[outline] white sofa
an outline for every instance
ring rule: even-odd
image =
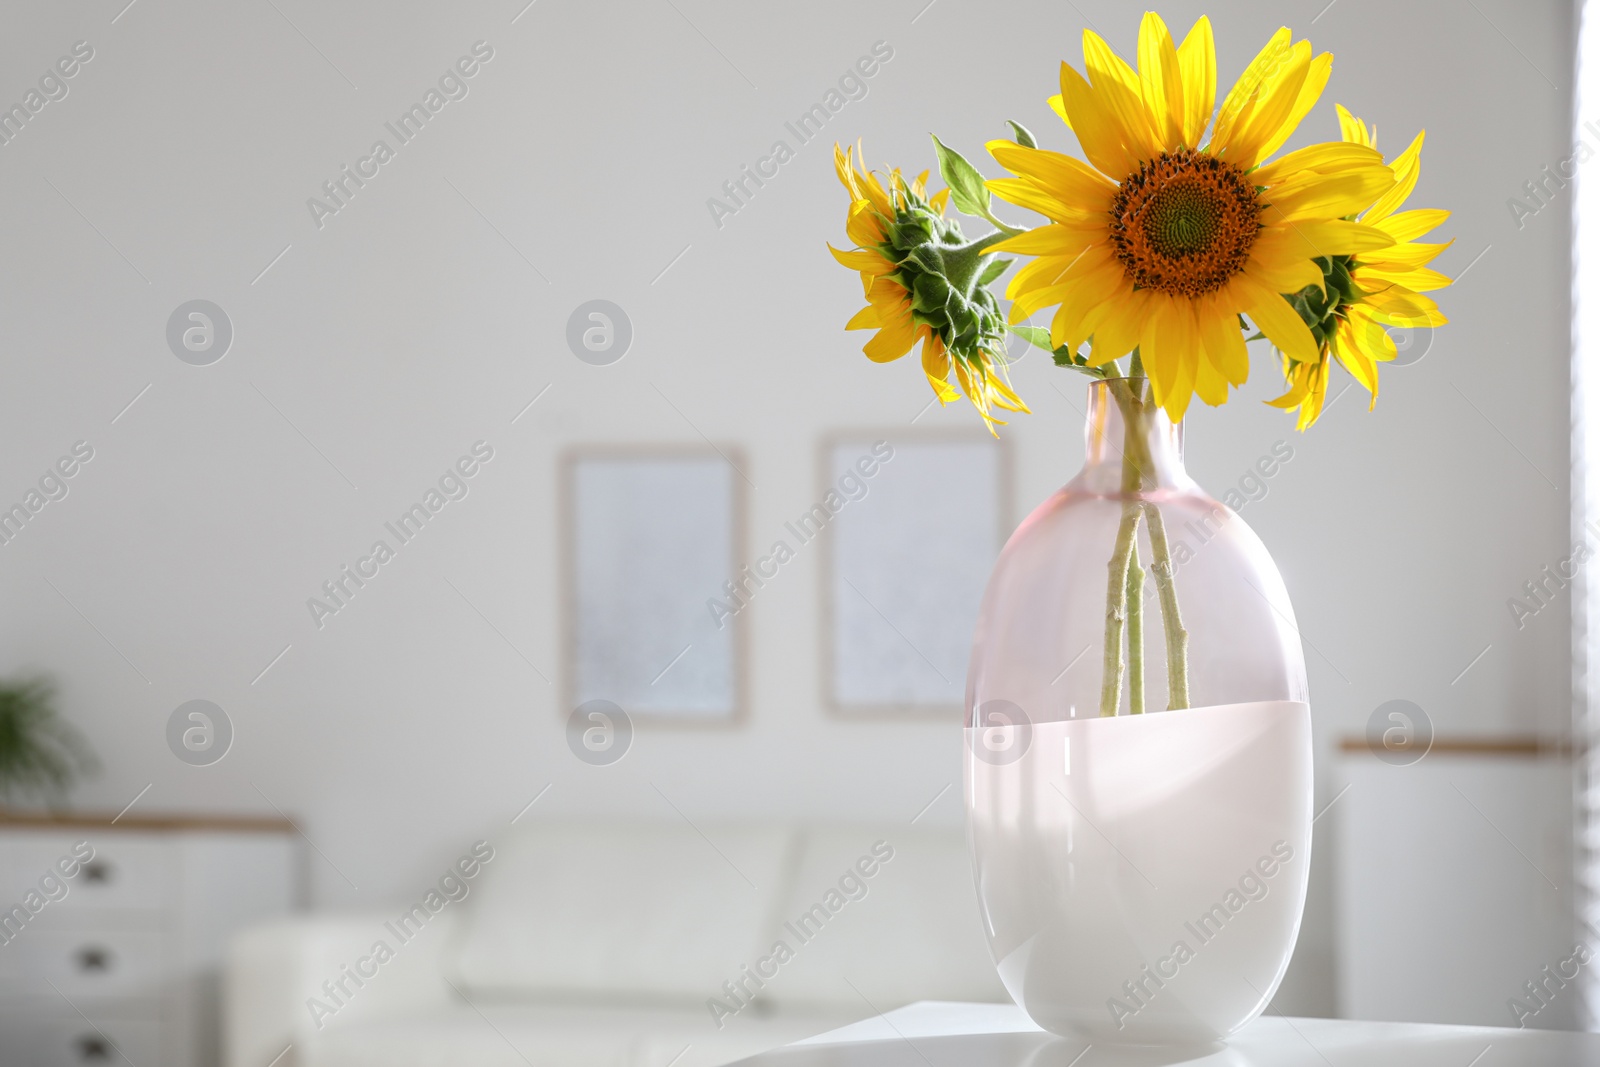
[[[491,844],[494,856],[466,878],[458,872],[430,901],[423,892],[375,915],[303,918],[247,931],[232,944],[227,971],[225,1026],[228,1067],[295,1067],[712,1067],[917,1000],[1005,1001],[984,942],[964,839],[960,831],[909,826],[692,826],[677,824],[531,824]]]

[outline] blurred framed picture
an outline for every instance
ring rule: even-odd
[[[745,483],[733,450],[684,446],[590,446],[569,450],[564,459],[563,483],[565,694],[563,716],[586,701],[601,699],[617,703],[637,724],[732,725],[744,717],[744,635],[740,619],[708,612],[707,600],[719,596],[744,559]]]
[[[823,660],[825,697],[831,713],[850,717],[960,712],[964,703],[965,676],[975,622],[988,575],[1010,530],[1010,454],[1005,442],[975,433],[906,432],[898,429],[834,435],[822,443],[817,505],[790,526],[797,536],[815,534],[823,545]]]

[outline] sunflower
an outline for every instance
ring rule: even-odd
[[[927,172],[907,183],[897,168],[889,173],[887,187],[859,161],[859,151],[835,146],[835,169],[851,200],[845,231],[856,247],[849,252],[828,247],[838,262],[860,273],[868,305],[851,318],[845,328],[878,330],[862,350],[874,362],[889,362],[904,356],[920,341],[922,368],[940,403],[948,403],[960,395],[950,383],[951,373],[994,434],[996,408],[1025,413],[1029,410],[1006,382],[1003,359],[1005,328],[997,301],[987,286],[1007,264],[984,253],[993,240],[967,241],[956,222],[943,216],[949,189],[928,197],[925,188]]]
[[[1195,395],[1218,406],[1249,374],[1240,314],[1247,315],[1278,349],[1298,362],[1316,362],[1318,341],[1283,295],[1323,282],[1316,258],[1369,252],[1395,243],[1389,232],[1345,218],[1392,188],[1395,178],[1374,147],[1348,141],[1311,145],[1265,165],[1319,98],[1331,70],[1331,54],[1312,55],[1310,44],[1281,27],[1243,73],[1212,118],[1216,91],[1214,44],[1209,20],[1200,18],[1178,48],[1158,15],[1147,11],[1140,28],[1136,71],[1090,30],[1083,37],[1087,79],[1064,62],[1053,108],[1073,130],[1088,161],[1007,141],[989,142],[989,151],[1014,177],[986,183],[998,197],[1045,215],[1051,221],[994,247],[1037,257],[1010,282],[1011,322],[1020,322],[1046,306],[1058,305],[1049,330],[1052,346],[1091,344],[1087,364],[1099,367],[1137,348],[1157,401],[1177,421]]]
[[[1317,420],[1324,405],[1331,362],[1335,359],[1370,393],[1369,411],[1375,404],[1378,391],[1378,363],[1393,360],[1398,352],[1386,327],[1439,326],[1448,321],[1432,299],[1421,294],[1451,285],[1452,279],[1426,265],[1455,242],[1425,243],[1416,241],[1450,217],[1444,209],[1416,209],[1396,213],[1417,184],[1425,131],[1421,131],[1391,166],[1398,182],[1358,217],[1360,222],[1387,232],[1396,243],[1358,256],[1333,256],[1324,262],[1324,285],[1297,292],[1291,299],[1319,342],[1318,359],[1308,362],[1285,359],[1289,390],[1271,404],[1298,412],[1297,427],[1303,431]],[[1344,142],[1375,148],[1376,133],[1340,105],[1336,105]]]

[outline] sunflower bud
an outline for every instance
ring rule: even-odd
[[[852,151],[835,147],[835,168],[852,201],[846,229],[856,244],[854,251],[831,250],[838,263],[860,272],[868,305],[851,319],[848,329],[877,329],[877,334],[862,350],[877,363],[899,359],[920,341],[923,370],[941,403],[960,395],[948,384],[951,373],[993,432],[995,408],[1024,412],[1028,410],[1007,384],[1001,354],[1007,330],[996,298],[987,288],[1011,263],[987,252],[1005,236],[1001,233],[969,241],[956,221],[943,215],[951,189],[927,196],[924,175],[908,182],[897,170],[887,174],[887,182],[855,165]]]
[[[912,321],[931,328],[954,358],[973,365],[986,361],[996,352],[1003,351],[1005,336],[1004,319],[994,296],[982,281],[994,274],[995,257],[984,252],[993,239],[967,240],[955,219],[947,219],[919,195],[909,192],[897,200],[894,220],[886,227],[886,254],[899,253],[893,278],[911,294]]]

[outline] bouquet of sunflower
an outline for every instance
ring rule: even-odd
[[[989,155],[1013,176],[987,180],[961,155],[934,138],[944,189],[929,195],[926,172],[909,182],[898,169],[870,172],[859,150],[835,148],[836,170],[851,199],[846,229],[854,250],[831,249],[838,262],[860,273],[868,304],[845,327],[878,331],[863,349],[874,362],[896,361],[920,343],[923,369],[941,404],[966,394],[993,433],[997,410],[1028,411],[1009,384],[1004,353],[1008,332],[1052,353],[1055,363],[1097,377],[1148,377],[1155,402],[1177,423],[1194,397],[1218,407],[1248,378],[1248,342],[1265,339],[1276,350],[1288,390],[1270,404],[1294,412],[1301,431],[1316,421],[1324,406],[1331,364],[1336,361],[1377,400],[1378,366],[1397,355],[1388,327],[1435,327],[1447,321],[1427,293],[1452,281],[1427,265],[1449,244],[1418,241],[1449,216],[1439,209],[1399,210],[1418,182],[1422,132],[1390,163],[1376,147],[1375,131],[1338,106],[1341,140],[1314,144],[1272,159],[1317,102],[1331,73],[1332,57],[1280,27],[1216,108],[1216,66],[1212,25],[1202,16],[1178,46],[1157,13],[1147,11],[1140,27],[1136,70],[1092,30],[1082,35],[1086,76],[1064,61],[1051,108],[1075,135],[1085,160],[1043,148],[1024,125],[1009,122],[1012,137],[988,142]],[[994,214],[994,197],[1047,219],[1031,229],[1009,225]],[[1014,264],[1005,252],[1026,260],[1006,285],[1007,313],[989,288]],[[950,209],[993,225],[993,233],[970,240]],[[1054,307],[1048,329],[1025,324],[1038,312]]]
[[[1280,27],[1216,107],[1216,62],[1211,24],[1202,16],[1178,45],[1157,13],[1144,14],[1135,68],[1092,31],[1083,32],[1084,74],[1065,62],[1050,107],[1075,135],[1084,159],[1045,149],[1021,123],[985,147],[1010,176],[987,180],[961,154],[933,138],[944,189],[929,194],[926,178],[869,170],[857,149],[835,149],[836,170],[851,199],[846,226],[853,250],[831,249],[837,261],[860,274],[867,302],[845,328],[877,330],[863,350],[875,362],[895,361],[920,344],[923,370],[941,404],[965,394],[993,434],[1003,412],[1029,410],[1010,384],[1004,351],[1010,334],[1052,353],[1054,363],[1105,380],[1128,429],[1122,451],[1123,510],[1110,565],[1101,715],[1118,713],[1125,633],[1137,668],[1141,638],[1137,529],[1145,521],[1164,627],[1170,707],[1189,707],[1187,641],[1160,509],[1136,496],[1151,485],[1152,460],[1143,444],[1158,412],[1177,425],[1194,397],[1218,407],[1248,378],[1250,343],[1268,341],[1287,388],[1271,404],[1294,413],[1302,432],[1320,417],[1335,361],[1377,400],[1379,366],[1398,354],[1390,328],[1436,327],[1447,322],[1428,293],[1452,281],[1427,265],[1450,245],[1420,241],[1449,216],[1443,209],[1400,210],[1418,182],[1423,133],[1391,161],[1377,148],[1375,130],[1338,106],[1340,138],[1274,157],[1319,100],[1333,61]],[[1013,226],[996,216],[995,198],[1045,218],[1031,229]],[[949,209],[993,226],[987,235],[969,239]],[[1019,260],[1005,291],[1007,310],[989,288]],[[1129,693],[1132,712],[1143,711],[1141,666]],[[1053,307],[1048,328],[1029,322]]]

